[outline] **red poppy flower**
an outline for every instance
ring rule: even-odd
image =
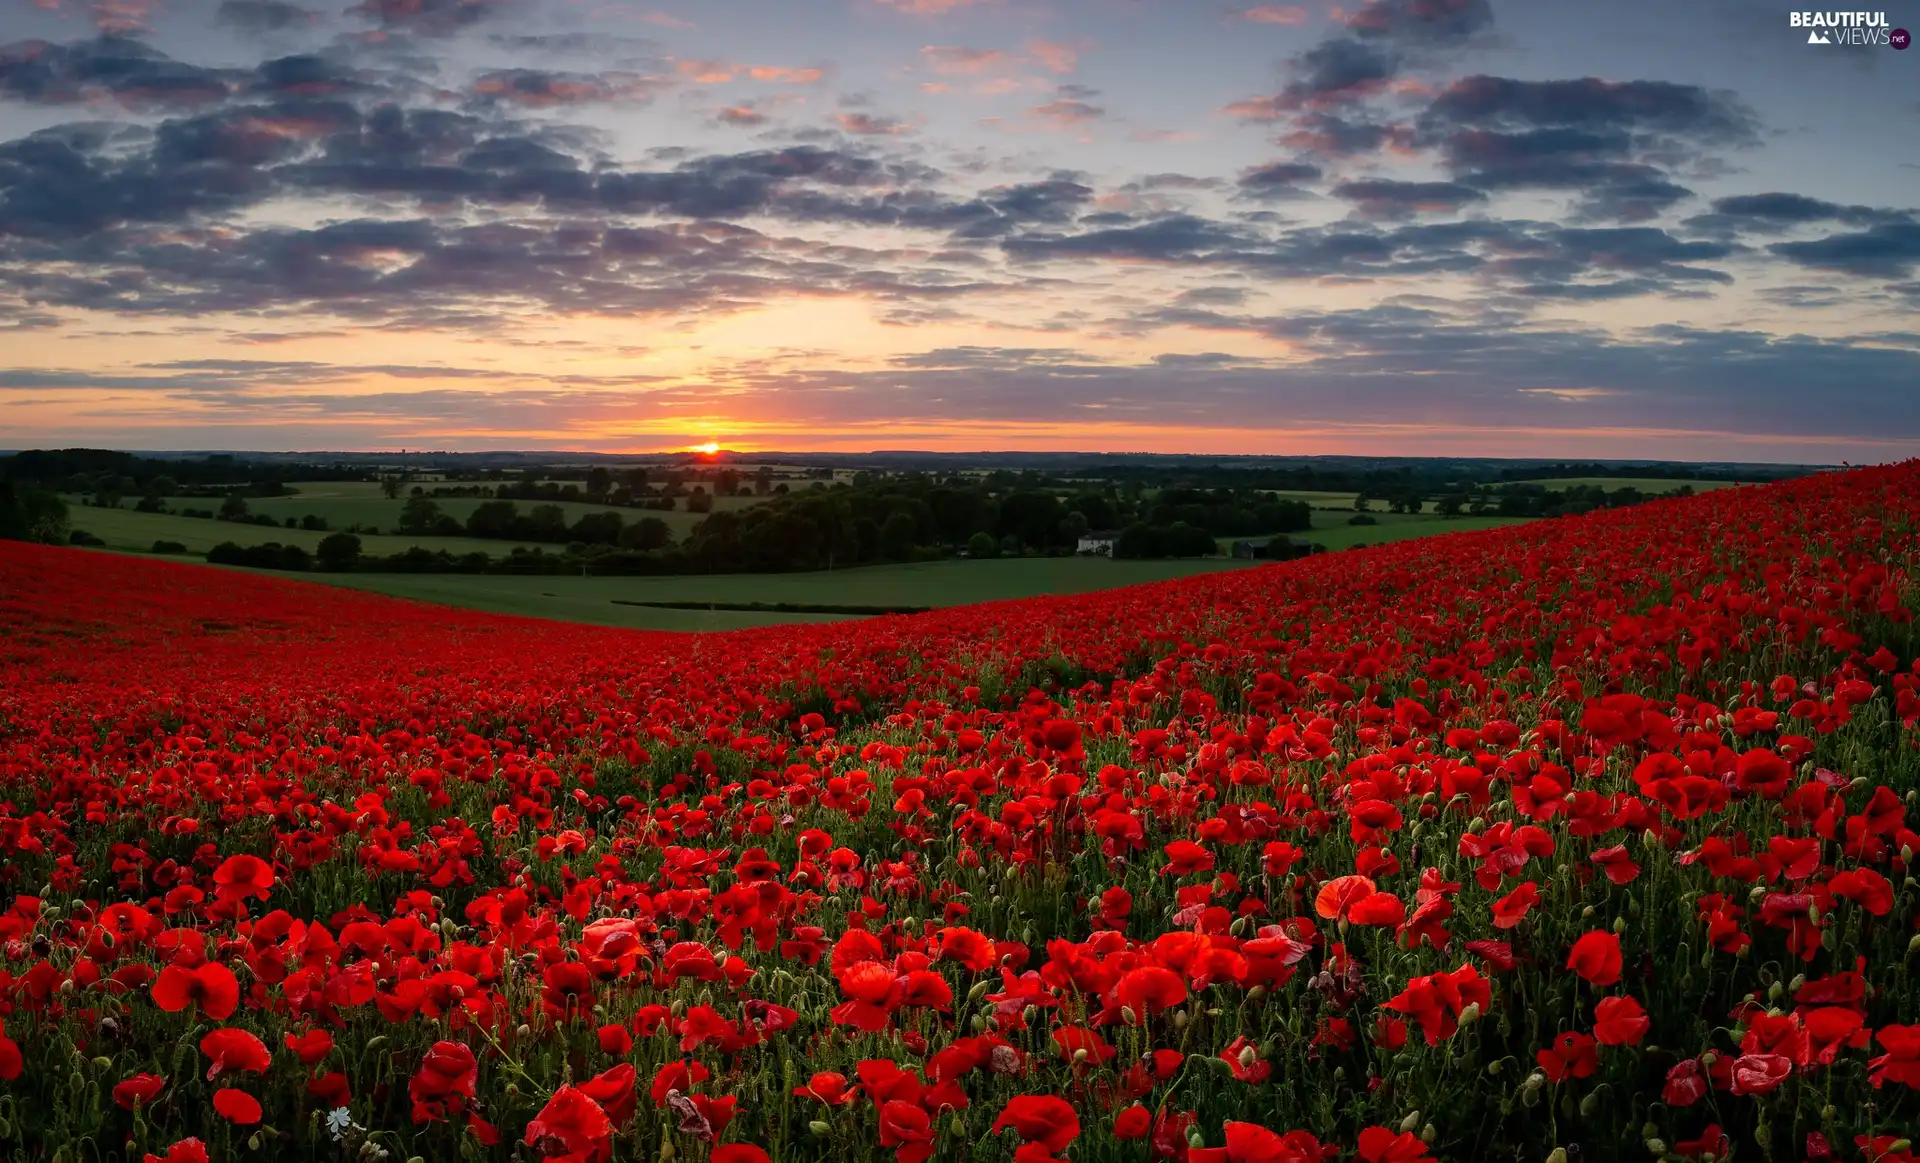
[[[286,1034],[283,1041],[287,1049],[294,1052],[303,1065],[311,1066],[322,1060],[332,1050],[334,1043],[332,1035],[324,1030],[315,1029],[300,1035]]]
[[[1639,1045],[1650,1028],[1650,1020],[1637,1000],[1631,997],[1607,997],[1596,1005],[1594,1037],[1600,1044],[1613,1046]]]
[[[271,1065],[271,1056],[265,1045],[257,1036],[246,1030],[228,1027],[214,1030],[203,1037],[198,1046],[211,1062],[206,1078],[211,1080],[224,1072],[236,1070],[263,1073]]]
[[[125,1109],[133,1109],[136,1104],[150,1104],[164,1089],[164,1079],[159,1075],[148,1073],[138,1073],[115,1085],[112,1092],[115,1103]]]
[[[1540,898],[1536,883],[1530,880],[1519,885],[1515,889],[1493,903],[1492,910],[1494,926],[1499,929],[1510,929],[1516,927]]]
[[[152,999],[161,1009],[170,1012],[178,1012],[196,1004],[207,1018],[221,1022],[232,1016],[238,1005],[240,990],[238,980],[232,971],[219,962],[209,962],[189,970],[177,964],[169,964],[161,970],[152,987]]]
[[[1184,1002],[1188,995],[1186,983],[1182,976],[1164,967],[1150,965],[1134,969],[1121,976],[1115,987],[1114,997],[1120,1005],[1132,1011],[1138,1021]]]
[[[1551,1082],[1558,1083],[1570,1078],[1588,1078],[1597,1070],[1598,1062],[1595,1040],[1592,1036],[1576,1032],[1564,1032],[1556,1037],[1551,1047],[1536,1054],[1536,1061]]]
[[[1432,1163],[1432,1158],[1427,1152],[1425,1144],[1412,1132],[1396,1132],[1383,1127],[1374,1126],[1360,1131],[1358,1143],[1359,1158],[1366,1163]]]
[[[263,1114],[261,1104],[251,1095],[238,1089],[222,1088],[214,1094],[212,1104],[216,1113],[235,1125],[252,1125],[260,1122]]]
[[[209,1163],[209,1155],[203,1143],[197,1138],[187,1138],[171,1145],[164,1156],[144,1153],[144,1163]]]
[[[1578,938],[1571,949],[1567,963],[1568,967],[1589,984],[1601,987],[1611,986],[1619,981],[1623,960],[1618,937],[1614,933],[1603,931],[1591,931]]]
[[[1348,875],[1330,880],[1320,888],[1315,898],[1315,912],[1325,919],[1344,919],[1353,906],[1376,891],[1376,887],[1373,881],[1364,876]]]
[[[767,1152],[758,1147],[746,1144],[727,1144],[714,1147],[709,1158],[711,1163],[773,1163]]]
[[[1120,1112],[1115,1118],[1113,1132],[1115,1138],[1123,1141],[1139,1139],[1145,1137],[1152,1123],[1152,1112],[1142,1104],[1136,1103]]]
[[[1080,1134],[1080,1124],[1073,1106],[1058,1096],[1043,1096],[1018,1096],[1010,1100],[990,1129],[995,1133],[1010,1127],[1026,1142],[1042,1145],[1048,1152],[1062,1152]]]
[[[604,1163],[611,1158],[614,1127],[604,1109],[577,1087],[562,1084],[527,1127],[523,1142],[543,1158],[568,1160],[572,1163]]]
[[[922,1163],[933,1154],[933,1134],[931,1118],[926,1111],[917,1105],[899,1100],[889,1100],[879,1107],[879,1141],[881,1146],[896,1148],[896,1163]]]
[[[856,1096],[849,1088],[848,1078],[836,1072],[816,1072],[806,1085],[793,1089],[796,1096],[813,1098],[830,1106],[844,1105],[852,1101]]]
[[[275,882],[272,866],[258,857],[249,855],[236,855],[226,858],[213,874],[216,898],[223,902],[236,902],[252,897],[267,899]]]

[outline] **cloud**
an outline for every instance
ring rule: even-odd
[[[840,111],[835,118],[836,124],[844,132],[861,136],[888,136],[904,134],[912,131],[910,126],[896,119],[857,111]]]
[[[1293,5],[1263,5],[1238,11],[1234,15],[1236,19],[1248,22],[1292,26],[1304,24],[1310,16],[1304,7]]]
[[[918,15],[940,15],[976,4],[985,3],[989,0],[871,0],[876,4],[896,11]]]
[[[1097,96],[1096,92],[1081,86],[1062,86],[1052,100],[1027,110],[1027,116],[1040,120],[1059,130],[1080,130],[1089,124],[1107,118],[1107,110],[1090,102],[1089,98]]]
[[[1333,187],[1331,192],[1334,196],[1355,204],[1355,212],[1363,217],[1378,218],[1404,217],[1422,213],[1453,213],[1474,202],[1485,201],[1487,196],[1483,191],[1455,183],[1402,181],[1386,179],[1368,179],[1341,183]]]
[[[1453,82],[1435,98],[1422,119],[1426,128],[1474,127],[1523,130],[1546,126],[1661,135],[1696,143],[1729,146],[1753,144],[1758,140],[1759,118],[1733,95],[1692,85],[1660,81],[1612,81],[1591,77],[1567,80],[1531,81],[1475,74]]]
[[[491,71],[476,77],[468,90],[478,101],[536,108],[613,102],[642,103],[652,100],[671,83],[663,77],[618,72],[587,74],[516,68]]]
[[[1027,42],[1026,51],[1034,59],[1050,71],[1060,74],[1069,74],[1075,71],[1080,55],[1088,48],[1088,42],[1082,41],[1071,44],[1035,39]]]
[[[1875,208],[1862,205],[1844,205],[1783,191],[1718,198],[1710,204],[1710,212],[1689,218],[1685,223],[1690,229],[1717,234],[1758,233],[1781,233],[1816,223],[1832,221],[1859,226],[1900,223],[1913,220],[1912,212]]]
[[[1579,195],[1574,214],[1583,219],[1635,222],[1651,220],[1693,193],[1672,180],[1662,163],[1675,156],[1696,156],[1726,147],[1749,147],[1759,142],[1759,119],[1732,95],[1690,85],[1653,81],[1609,81],[1597,78],[1534,81],[1479,75],[1455,81],[1435,97],[1419,119],[1413,139],[1419,145],[1436,146],[1455,181],[1489,191],[1532,189],[1570,190]]]
[[[1816,240],[1773,243],[1767,249],[1773,254],[1805,268],[1836,271],[1866,277],[1905,278],[1920,265],[1920,223],[1899,221],[1882,223],[1861,231],[1830,235]]]
[[[372,21],[384,29],[398,29],[428,36],[447,36],[478,23],[493,14],[499,6],[512,0],[362,0],[345,11]]]
[[[178,61],[142,41],[127,36],[107,35],[63,45],[40,40],[21,41],[0,48],[0,97],[38,105],[82,104],[105,99],[137,112],[203,106],[227,99],[245,74],[240,70],[206,68]]]
[[[318,22],[319,14],[312,10],[281,0],[222,0],[216,15],[216,23],[254,34],[263,34],[308,27]]]
[[[1248,196],[1265,199],[1291,199],[1311,196],[1309,192],[1299,188],[1301,183],[1320,181],[1324,173],[1318,165],[1300,161],[1271,162],[1243,171],[1237,180],[1238,189]]]
[[[1013,55],[1002,50],[992,49],[977,49],[956,45],[926,45],[920,50],[930,69],[937,74],[951,76],[978,76],[1002,69],[1015,62]]]

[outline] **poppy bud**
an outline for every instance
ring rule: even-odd
[[[1837,1115],[1837,1109],[1834,1105],[1830,1104],[1822,1108],[1821,1115],[1823,1122],[1831,1122]]]
[[[1768,987],[1768,996],[1770,1001],[1778,1001],[1783,995],[1785,991],[1782,983],[1775,981]]]
[[[1755,1140],[1762,1148],[1769,1147],[1771,1139],[1771,1129],[1766,1123],[1760,1123],[1754,1127],[1752,1133]]]
[[[1433,1123],[1429,1122],[1423,1125],[1419,1132],[1419,1137],[1424,1143],[1431,1144],[1437,1137],[1437,1129]]]
[[[960,1115],[956,1114],[949,1120],[948,1131],[951,1137],[958,1139],[966,1138],[967,1132],[964,1120]]]
[[[1661,840],[1659,834],[1653,828],[1648,828],[1643,831],[1642,840],[1644,845],[1651,848],[1657,848],[1661,846]]]
[[[977,1003],[985,994],[992,984],[990,980],[983,979],[970,989],[967,997],[968,1003]]]
[[[1421,1111],[1417,1109],[1408,1113],[1400,1122],[1398,1130],[1402,1133],[1410,1133],[1421,1123]]]
[[[671,1140],[663,1140],[659,1155],[660,1163],[670,1163],[677,1155],[677,1150]]]
[[[1077,1065],[1084,1063],[1089,1059],[1090,1055],[1087,1049],[1083,1047],[1074,1050],[1072,1057],[1073,1063]]]
[[[1247,996],[1250,1001],[1258,1001],[1264,998],[1269,991],[1266,986],[1264,984],[1251,987],[1247,992]]]
[[[1537,1071],[1527,1077],[1524,1083],[1524,1088],[1530,1091],[1536,1091],[1545,1085],[1548,1080],[1544,1073]]]
[[[1888,1145],[1882,1155],[1889,1156],[1908,1151],[1912,1148],[1912,1141],[1906,1138],[1902,1138]]]
[[[808,1125],[809,1132],[817,1137],[823,1138],[829,1135],[832,1129],[830,1124],[821,1120],[811,1120]]]
[[[1623,934],[1628,927],[1626,919],[1622,917],[1616,917],[1612,925],[1612,930],[1616,935]]]
[[[531,1037],[532,1031],[530,1026],[526,1023],[522,1023],[515,1029],[516,1037],[523,1039]]]
[[[1479,1020],[1482,1015],[1481,1008],[1478,1002],[1473,1002],[1464,1007],[1458,1016],[1458,1025],[1463,1026],[1470,1025]]]
[[[1138,1017],[1134,1010],[1129,1006],[1122,1006],[1120,1011],[1123,1023],[1130,1026],[1138,1024]]]
[[[1486,1070],[1487,1074],[1492,1077],[1497,1077],[1502,1071],[1505,1059],[1497,1059],[1488,1063]]]
[[[1583,920],[1589,919],[1595,914],[1595,909],[1593,905],[1584,906],[1581,916]]]
[[[1568,1163],[1568,1152],[1562,1147],[1557,1147],[1548,1155],[1546,1163]]]
[[[1649,1152],[1658,1157],[1664,1157],[1667,1151],[1667,1145],[1663,1139],[1656,1137],[1644,1140]]]
[[[1242,1049],[1238,1057],[1239,1064],[1244,1069],[1251,1069],[1259,1059],[1254,1047],[1249,1046]]]
[[[970,1027],[976,1035],[984,1032],[987,1027],[986,1021],[980,1014],[975,1014],[970,1018],[969,1023]]]
[[[111,1058],[103,1056],[93,1058],[92,1063],[96,1070],[104,1071],[111,1068],[113,1063]]]
[[[1651,1122],[1647,1122],[1642,1125],[1641,1132],[1643,1139],[1651,1139],[1657,1136],[1659,1132],[1657,1125]]]
[[[1190,1019],[1186,1010],[1180,1010],[1175,1013],[1174,1018],[1174,1024],[1177,1029],[1184,1030],[1189,1023]],[[1920,936],[1916,936],[1915,940],[1920,943]]]
[[[1581,1099],[1579,1106],[1580,1114],[1584,1117],[1591,1117],[1598,1109],[1598,1095],[1596,1091],[1588,1094]]]
[[[1188,1138],[1189,1148],[1194,1150],[1203,1149],[1205,1140],[1197,1128],[1189,1131]]]

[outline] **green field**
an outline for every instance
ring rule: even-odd
[[[1730,487],[1748,482],[1675,480],[1670,478],[1576,477],[1572,478],[1545,478],[1512,483],[1540,485],[1547,488],[1596,487],[1611,491],[1632,487],[1645,494],[1663,494],[1675,492],[1686,486],[1691,486],[1696,493],[1704,492]]]
[[[102,539],[108,548],[148,552],[157,540],[179,541],[192,553],[201,553],[224,541],[253,545],[275,542],[314,550],[329,533],[162,514],[137,513],[131,510],[70,505],[71,528],[85,531]],[[478,551],[496,556],[507,554],[519,543],[501,540],[361,534],[362,552],[371,555],[392,555],[417,545],[461,555]],[[559,547],[544,546],[550,552]]]
[[[1356,526],[1347,523],[1352,513],[1347,510],[1328,511],[1316,510],[1313,514],[1313,531],[1291,534],[1323,545],[1328,551],[1334,551],[1455,532],[1479,531],[1523,523],[1529,519],[1480,516],[1442,517],[1431,513],[1399,514],[1377,511],[1370,513],[1376,524]],[[1230,551],[1231,544],[1240,538],[1224,537],[1217,539],[1223,552]]]
[[[501,613],[623,627],[670,630],[719,630],[780,623],[842,620],[846,616],[765,612],[673,610],[614,604],[620,601],[780,602],[890,606],[948,606],[1043,595],[1080,593],[1243,567],[1249,563],[1215,558],[1162,561],[1115,561],[1098,557],[940,561],[804,573],[657,577],[651,578],[347,573],[276,574],[396,596]]]
[[[284,523],[287,517],[299,518],[311,514],[325,519],[334,531],[354,525],[390,531],[397,525],[407,498],[387,499],[377,482],[289,482],[298,494],[284,497],[246,498],[250,512],[274,517]],[[557,504],[571,523],[588,514],[611,511],[620,513],[629,525],[645,517],[658,517],[667,523],[678,539],[690,531],[705,515],[685,511],[685,498],[681,498],[675,511],[646,510],[583,502],[514,501],[523,514],[538,504]],[[431,498],[444,514],[462,522],[488,497]],[[168,509],[219,510],[221,498],[165,497]],[[761,497],[714,497],[714,511],[738,510],[760,502]],[[437,549],[445,539],[409,539],[406,545],[425,544]],[[122,507],[131,511],[138,499],[124,498]],[[74,497],[67,498],[77,513],[83,509]]]

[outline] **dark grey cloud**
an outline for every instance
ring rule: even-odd
[[[1684,224],[1692,230],[1723,235],[1746,233],[1782,233],[1817,223],[1834,222],[1856,226],[1868,226],[1913,221],[1913,212],[1854,205],[1844,205],[1793,193],[1770,192],[1719,198],[1710,203],[1710,212],[1688,218]]]
[[[1492,192],[1531,189],[1565,190],[1576,194],[1575,216],[1590,220],[1641,222],[1655,218],[1693,195],[1667,172],[1673,159],[1757,144],[1759,119],[1734,96],[1696,86],[1657,81],[1609,81],[1597,78],[1537,81],[1478,75],[1454,81],[1431,102],[1416,124],[1415,143],[1438,149],[1444,164],[1457,182]]]
[[[1236,181],[1240,192],[1250,197],[1269,200],[1294,199],[1310,196],[1310,192],[1301,188],[1302,184],[1319,181],[1324,175],[1320,166],[1298,160],[1274,162],[1244,171]]]
[[[471,26],[487,18],[513,0],[361,0],[346,11],[371,21],[383,29],[397,29],[428,36],[447,36]]]
[[[216,23],[254,34],[269,33],[308,27],[318,22],[319,14],[307,8],[280,0],[222,0],[216,15]]]
[[[1866,277],[1903,278],[1911,275],[1920,264],[1920,222],[1898,221],[1879,224],[1865,230],[1831,235],[1815,240],[1774,243],[1767,248],[1770,252],[1795,264],[1812,269],[1836,271]]]
[[[1453,82],[1432,101],[1423,118],[1423,126],[1525,130],[1543,127],[1567,127],[1597,131],[1626,131],[1729,146],[1755,143],[1759,129],[1758,117],[1731,93],[1716,92],[1693,85],[1650,80],[1612,81],[1592,77],[1567,80],[1532,81],[1475,74]]]
[[[225,100],[245,76],[241,70],[207,68],[182,62],[134,37],[104,35],[63,45],[41,40],[20,41],[0,48],[0,98],[43,105],[77,104],[104,98],[138,111],[193,108]]]
[[[1454,213],[1469,205],[1486,200],[1487,194],[1473,187],[1451,182],[1424,182],[1383,179],[1365,179],[1341,183],[1331,189],[1333,196],[1353,203],[1357,214],[1365,217],[1384,218],[1404,217],[1422,213]]]

